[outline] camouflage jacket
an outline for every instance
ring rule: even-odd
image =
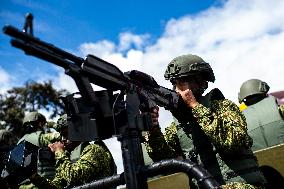
[[[197,105],[192,111],[192,113],[194,120],[200,127],[205,134],[218,150],[220,152],[224,153],[233,154],[239,150],[243,148],[250,148],[252,144],[252,140],[249,136],[247,132],[247,127],[244,115],[240,111],[237,105],[230,101],[226,99],[222,100],[216,100],[212,101],[210,108],[208,108],[201,104]],[[170,126],[165,129],[165,134],[163,135],[160,128],[156,127],[152,129],[146,137],[146,144],[147,150],[150,156],[154,161],[158,161],[163,159],[170,158],[185,157],[181,147],[179,138],[177,134],[176,122],[172,122]],[[237,182],[233,183],[227,183],[221,187],[225,189],[238,188],[243,188],[252,189],[256,188],[256,187],[246,183],[240,183]]]
[[[95,179],[99,179],[103,177],[110,176],[113,174],[112,165],[111,167],[112,161],[112,157],[110,153],[104,148],[96,144],[90,144],[85,147],[80,156],[79,160],[75,162],[71,162],[66,152],[61,151],[55,152],[56,164],[56,175],[52,181],[44,178],[37,175],[31,179],[34,184],[39,188],[49,188],[47,189],[56,188],[63,188],[66,186],[74,186],[82,184],[90,181],[90,178]]]
[[[220,150],[226,152],[232,152],[241,148],[245,146],[250,148],[252,144],[252,139],[248,136],[247,131],[247,127],[244,115],[240,111],[237,105],[229,100],[225,99],[226,100],[217,100],[213,101],[210,109],[206,107],[201,104],[197,105],[192,111],[193,116],[201,128],[215,146]],[[156,127],[151,130],[146,138],[146,142],[147,150],[151,158],[155,161],[167,158],[174,158],[183,155],[182,152],[177,134],[176,124],[173,122],[170,126],[165,129],[165,134],[163,135],[160,129]]]
[[[61,136],[60,133],[56,132],[52,132],[54,133],[43,133],[40,135],[39,142],[41,146],[48,146],[48,144],[55,143],[53,142],[59,141],[61,140]]]

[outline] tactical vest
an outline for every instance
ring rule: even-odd
[[[39,147],[40,147],[40,149],[38,153],[38,167],[37,171],[39,175],[52,180],[55,175],[55,159],[53,153],[50,151],[49,150],[47,146],[41,146],[41,144],[39,144],[39,138],[42,133],[43,135],[43,132],[41,131],[37,131],[29,134],[26,134],[19,140],[18,145],[21,141],[25,140]]]
[[[253,151],[262,149],[276,145],[284,142],[284,121],[279,111],[277,100],[276,101],[275,97],[270,96],[265,98],[257,103],[249,106],[243,112],[246,118],[247,123],[248,127],[248,132],[250,136],[251,136],[253,140],[253,144],[252,149]]]
[[[70,152],[70,160],[72,163],[76,163],[80,158],[81,155],[83,151],[86,146],[90,145],[90,143],[88,142],[83,142],[81,143],[75,148]],[[88,180],[83,181],[80,183],[69,183],[69,185],[64,188],[71,188],[82,184],[86,182],[89,182],[98,178],[95,178],[95,175],[91,176]]]
[[[17,144],[18,144],[24,140],[25,140],[39,147],[41,147],[39,143],[39,138],[42,133],[42,131],[37,131],[32,133],[26,134],[19,140]]]
[[[70,155],[70,159],[72,163],[74,163],[79,160],[82,152],[87,145],[89,145],[89,144],[88,142],[84,142],[82,143],[75,148],[75,149],[71,151]]]
[[[259,171],[258,165],[252,151],[249,149],[244,148],[237,153],[231,155],[225,154],[220,153],[211,142],[198,124],[192,119],[186,123],[178,123],[176,127],[179,140],[184,156],[192,161],[197,163],[202,166],[211,173],[216,180],[221,184],[232,182],[244,182],[257,185],[261,184],[265,182],[263,175]],[[214,89],[205,96],[200,99],[199,103],[210,109],[210,103],[214,100],[220,100],[224,99],[222,93],[218,89]]]

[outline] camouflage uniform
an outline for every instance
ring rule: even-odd
[[[102,178],[104,177],[113,175],[114,173],[112,162],[113,160],[110,152],[103,147],[99,145],[95,144],[88,144],[84,149],[81,154],[80,159],[76,162],[71,162],[66,151],[59,151],[55,153],[56,163],[56,173],[55,177],[52,181],[39,176],[32,178],[32,182],[37,186],[42,189],[46,188],[50,189],[51,188],[63,188],[70,185],[73,186],[82,184],[86,182],[89,182],[93,180]]]
[[[69,153],[67,150],[59,150],[55,152],[56,166],[55,164],[56,172],[55,177],[51,180],[39,176],[35,176],[32,180],[33,183],[40,188],[63,188],[67,186],[76,186],[99,179],[116,174],[116,167],[112,156],[109,150],[103,141],[95,141],[90,143],[88,142],[82,142],[75,148]],[[63,114],[58,120],[54,128],[62,134],[62,136],[68,138],[68,137],[64,135],[69,134],[63,131],[68,129],[68,120],[67,114]]]
[[[205,133],[218,148],[228,152],[232,152],[244,146],[251,145],[251,138],[248,137],[246,125],[244,116],[240,112],[237,106],[232,102],[228,100],[224,100],[222,101],[216,101],[212,103],[212,107],[213,108],[209,109],[200,104],[192,110],[193,115],[196,119],[197,122]],[[179,139],[177,135],[176,124],[173,122],[170,126],[165,129],[165,137],[161,132],[156,129],[152,131],[148,138],[147,148],[150,155],[155,160],[180,156],[184,156],[183,155],[181,148],[179,144]],[[159,146],[154,145],[159,143]]]
[[[246,182],[262,186],[265,181],[264,177],[259,171],[258,165],[250,148],[252,144],[252,140],[247,133],[246,121],[244,116],[240,111],[237,105],[223,97],[222,93],[218,89],[214,89],[206,95],[196,98],[198,103],[193,109],[180,106],[187,113],[172,112],[176,119],[165,131],[165,135],[163,135],[160,129],[156,127],[150,130],[149,134],[146,138],[146,144],[149,155],[155,161],[168,158],[175,158],[181,156],[189,159],[204,166],[220,184],[224,185],[223,188],[256,188]],[[169,65],[165,73],[165,79],[170,79],[175,88],[176,82],[185,82],[190,81],[196,75],[200,76],[204,80],[214,82],[215,79],[213,71],[210,66],[199,57],[195,55],[186,55],[175,58]],[[196,90],[197,94],[203,94],[202,87],[200,91]]]
[[[251,145],[251,138],[247,136],[247,131],[244,116],[240,112],[237,105],[227,99],[222,101],[217,101],[213,102],[212,109],[209,109],[200,104],[192,110],[193,115],[200,126],[204,132],[210,139],[214,143],[215,147],[227,153],[233,153],[239,149],[245,146]],[[147,142],[146,144],[147,150],[150,156],[154,161],[158,161],[162,159],[174,158],[180,156],[185,157],[181,148],[179,138],[177,132],[176,123],[172,122],[170,126],[165,129],[165,134],[163,135],[160,129],[154,128],[146,138]],[[252,189],[257,188],[249,184],[241,183],[229,183],[221,187],[225,189],[242,188]]]
[[[227,183],[229,184],[223,185],[222,184],[221,189],[263,189],[263,187],[256,187],[249,184],[234,182],[230,183]]]

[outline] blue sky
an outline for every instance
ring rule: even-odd
[[[1,0],[0,7],[0,26],[11,24],[19,28],[23,28],[24,16],[27,12],[32,12],[34,16],[34,34],[39,38],[82,57],[88,54],[94,54],[116,65],[123,71],[128,71],[132,69],[137,69],[153,76],[160,85],[171,88],[170,83],[164,80],[163,76],[165,68],[169,61],[177,56],[190,53],[199,55],[212,66],[216,79],[215,83],[210,83],[209,89],[217,87],[223,92],[226,98],[238,103],[238,91],[242,83],[248,79],[257,78],[267,82],[270,86],[270,92],[283,90],[284,50],[284,0],[215,0],[191,0],[163,1],[159,0],[153,1],[77,1],[73,0],[63,1]],[[61,69],[48,63],[26,55],[21,51],[10,46],[9,37],[0,33],[0,92],[3,93],[13,86],[22,85],[26,80],[44,81],[51,78],[56,88],[63,88],[73,92],[77,91],[75,84]],[[110,139],[107,143],[115,157],[119,172],[122,171],[121,157],[119,143]],[[170,123],[171,117],[169,113],[161,109],[160,122],[162,129]]]
[[[67,46],[77,46],[83,41],[95,41],[102,38],[116,40],[119,33],[125,30],[137,33],[150,33],[158,37],[162,32],[166,22],[172,18],[177,18],[184,15],[198,12],[213,5],[218,5],[217,1],[211,0],[205,0],[201,1],[195,0],[188,1],[184,0],[180,0],[175,5],[169,1],[152,1],[148,0],[140,1],[127,0],[121,1],[110,0],[102,1],[94,1],[90,0],[80,1],[76,0],[62,1],[46,0],[48,1],[28,0],[2,0],[1,7],[1,14],[3,17],[6,12],[6,18],[0,20],[2,22],[9,22],[22,28],[22,17],[27,12],[32,12],[35,16],[35,24],[40,22],[45,27],[45,30],[37,31],[37,33],[49,36],[56,43],[62,43]],[[72,40],[66,41],[59,37],[63,35]],[[17,15],[12,16],[8,13]],[[84,35],[81,34],[84,30]],[[75,34],[77,37],[73,38]]]
[[[90,0],[80,1],[76,0],[64,1],[59,1],[49,0],[45,1],[33,0],[2,0],[0,11],[0,25],[11,24],[19,28],[23,28],[24,16],[28,11],[34,14],[34,30],[35,36],[47,41],[51,42],[64,49],[71,49],[75,50],[83,42],[95,42],[101,39],[106,39],[117,43],[119,33],[126,31],[139,34],[150,33],[152,42],[161,35],[167,21],[173,18],[177,18],[183,15],[196,13],[201,10],[213,5],[218,5],[217,1],[209,0],[204,0],[197,4],[198,0],[191,1],[181,0],[174,4],[169,1],[134,1],[128,0],[122,1],[94,1]],[[24,56],[8,45],[9,38],[1,33],[0,38],[0,51],[1,57],[0,64],[3,68],[8,70],[12,69],[20,75],[27,74],[18,69],[14,70],[15,64],[21,68],[24,66],[28,69],[39,66],[51,74],[53,74],[48,65],[44,64],[38,65],[33,62],[36,61]],[[25,65],[20,64],[25,61]],[[29,78],[38,77],[36,75]],[[14,55],[11,57],[11,52]]]

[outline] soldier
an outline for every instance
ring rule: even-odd
[[[116,166],[113,159],[111,154],[105,144],[101,141],[94,141],[94,143],[84,142],[72,142],[68,141],[68,128],[67,115],[65,114],[58,119],[55,129],[60,132],[65,142],[58,142],[48,145],[53,153],[54,151],[56,162],[56,174],[53,180],[48,180],[43,178],[36,175],[32,178],[33,183],[40,188],[63,188],[67,186],[76,186],[99,179],[116,174]]]
[[[21,141],[25,140],[37,146],[42,147],[49,146],[47,145],[56,141],[60,140],[60,134],[58,133],[45,133],[46,121],[46,120],[45,116],[37,112],[30,112],[24,117],[23,124],[24,129],[26,134],[18,141],[18,145]]]
[[[284,143],[284,105],[278,105],[276,98],[267,94],[270,88],[267,83],[262,81],[258,79],[251,79],[246,81],[241,85],[239,95],[239,102],[244,103],[247,107],[243,112],[246,118],[247,123],[248,127],[248,134],[253,138],[253,143],[252,150],[254,151],[259,150],[279,144]]]
[[[224,97],[219,89],[214,89],[204,96],[202,95],[208,86],[208,82],[215,82],[215,77],[213,71],[208,63],[198,56],[189,54],[175,57],[168,65],[164,76],[166,80],[170,80],[174,88],[182,98],[185,103],[180,105],[180,111],[172,113],[176,120],[166,129],[164,137],[158,125],[158,109],[153,109],[152,116],[154,126],[150,131],[147,144],[149,154],[154,161],[158,161],[167,158],[187,158],[201,165],[212,174],[215,179],[226,188],[248,188],[263,187],[265,180],[259,169],[258,165],[250,148],[252,143],[251,139],[247,133],[246,122],[237,105]]]
[[[44,128],[46,123],[46,119],[45,116],[37,112],[30,112],[24,117],[23,122],[23,126],[26,134],[18,141],[18,145],[21,141],[25,140],[41,148],[40,152],[39,150],[38,171],[37,169],[38,174],[44,177],[49,178],[53,178],[55,174],[55,162],[54,158],[50,158],[50,156],[46,157],[49,153],[48,144],[52,143],[61,139],[60,135],[57,131],[57,133],[46,133],[44,132]],[[28,179],[27,181],[21,184],[20,189],[34,188],[35,187]]]

